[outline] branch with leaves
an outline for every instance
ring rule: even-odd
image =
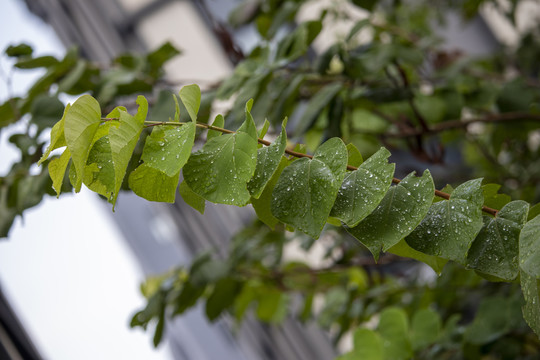
[[[209,129],[205,146],[192,153],[201,95],[198,85],[190,85],[180,89],[179,96],[192,121],[182,124],[178,122],[180,107],[176,99],[176,112],[171,122],[146,122],[147,104],[145,97],[138,96],[139,109],[133,116],[122,107],[117,107],[103,119],[98,102],[87,94],[67,106],[62,118],[51,130],[51,144],[40,161],[47,162],[54,187],[59,195],[66,172],[77,193],[83,184],[106,198],[115,206],[124,177],[134,193],[150,201],[174,202],[181,169],[184,179],[178,190],[186,202],[202,213],[206,201],[237,206],[252,205],[260,220],[272,228],[281,223],[317,239],[327,222],[343,226],[378,258],[381,250],[423,261],[440,274],[447,261],[452,260],[467,267],[492,280],[510,282],[520,278],[526,302],[523,314],[530,326],[539,334],[540,300],[535,279],[540,278],[539,252],[540,234],[540,217],[529,216],[529,204],[520,200],[502,203],[499,211],[484,206],[484,193],[481,179],[471,180],[436,197],[433,181],[427,169],[420,178],[411,173],[402,180],[393,180],[394,164],[388,163],[389,151],[383,148],[364,162],[359,151],[351,144],[346,146],[340,138],[332,138],[321,145],[312,156],[287,150],[286,120],[275,142],[261,141],[269,127],[267,122],[259,132],[251,115],[252,101],[247,102],[244,122],[236,132],[223,129],[224,118],[219,114],[211,126],[198,124]],[[134,149],[145,126],[152,126],[152,133],[146,137],[140,163],[129,175],[127,169]],[[66,146],[61,156],[47,161],[51,151]]]

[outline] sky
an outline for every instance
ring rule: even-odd
[[[170,359],[170,353],[164,345],[155,350],[151,344],[151,334],[128,328],[131,315],[145,303],[139,292],[139,286],[144,277],[133,256],[111,218],[113,213],[91,192],[83,190],[80,194],[63,196],[59,199],[48,197],[38,206],[24,212],[24,219],[18,218],[12,228],[8,239],[0,240],[0,286],[44,359]],[[2,0],[0,19],[0,50],[23,41],[33,46],[36,54],[41,55],[48,54],[61,55],[64,50],[53,30],[29,13],[22,1],[12,0]],[[4,175],[18,155],[7,143],[7,137],[18,130],[16,125],[0,130],[0,176]],[[23,94],[40,72],[32,72],[28,74],[14,74],[12,94]],[[0,103],[8,97],[5,80],[0,78]],[[9,73],[10,61],[1,55],[0,64],[4,73]]]

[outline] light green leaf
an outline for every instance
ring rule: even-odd
[[[270,126],[270,121],[269,123],[268,119],[265,119],[262,127],[258,134],[258,137],[261,139],[263,139],[265,135],[266,135],[268,130]],[[286,125],[287,119],[287,118],[285,118],[284,122]]]
[[[235,134],[225,134],[221,136],[212,138],[204,145],[202,149],[192,154],[183,170],[185,181],[192,190],[200,196],[212,202],[241,206],[246,205],[250,198],[247,183],[253,175],[256,167],[257,159],[257,132],[252,117],[246,112],[246,120]]]
[[[384,358],[390,360],[409,359],[412,355],[412,348],[408,337],[409,329],[408,320],[405,311],[399,308],[387,308],[381,312],[379,323],[377,328],[383,340],[384,348]]]
[[[66,116],[71,106],[70,104],[66,104],[62,118],[52,127],[50,136],[51,140],[50,144],[44,153],[39,160],[37,164],[38,166],[42,164],[49,156],[52,151],[63,146],[66,146],[66,142],[64,132],[64,125]]]
[[[220,128],[223,128],[224,124],[224,117],[220,114],[216,116],[216,117],[212,124],[212,126]],[[207,137],[207,141],[215,137],[221,136],[223,133],[219,131],[215,130],[208,130]]]
[[[391,184],[395,166],[395,164],[389,164],[387,160],[391,153],[385,148],[382,148],[367,160],[361,164],[357,170],[347,173],[338,193],[336,200],[331,212],[331,216],[338,218],[350,227],[354,227],[362,220],[373,211],[382,200]]]
[[[522,291],[525,299],[525,304],[522,308],[523,317],[529,326],[533,329],[536,334],[540,337],[540,279],[530,275],[526,271],[521,271],[520,278]]]
[[[449,260],[445,259],[420,252],[412,248],[406,243],[405,239],[401,239],[397,244],[392,247],[388,249],[388,252],[402,257],[405,257],[420,261],[428,265],[439,275],[441,274],[444,267]]]
[[[148,104],[146,99],[142,96],[138,96],[137,101],[139,108],[137,114],[134,116],[120,110],[120,123],[118,128],[112,127],[109,132],[109,139],[115,176],[115,182],[114,193],[111,200],[114,211],[114,206],[126,172],[127,167],[144,125],[148,109]]]
[[[67,166],[71,157],[70,151],[66,148],[62,154],[59,158],[55,158],[51,160],[48,166],[48,171],[53,183],[53,187],[57,194],[57,199],[61,193],[61,189]]]
[[[184,180],[180,185],[178,190],[184,201],[189,205],[202,214],[204,214],[205,208],[205,199],[196,194],[186,183]]]
[[[518,260],[519,246],[519,239],[521,230],[526,221],[529,205],[524,201],[518,200],[509,203],[500,210],[495,218],[484,216],[484,225],[480,232],[474,241],[468,253],[467,262],[467,266],[485,274],[497,277],[507,281],[511,281],[515,279],[519,272]]]
[[[348,145],[347,143],[348,159],[348,165],[356,167],[359,167],[363,162],[363,158],[360,152],[357,147],[354,144],[350,143]]]
[[[353,336],[354,350],[337,358],[336,360],[383,360],[383,342],[380,335],[371,330],[364,328],[360,328],[355,331]]]
[[[441,201],[433,204],[424,220],[420,224],[406,239],[407,243],[413,248],[421,252],[431,255],[438,256],[465,264],[467,253],[474,239],[483,225],[481,210],[483,199],[481,184],[482,179],[475,179],[458,186],[452,193],[450,200]]]
[[[484,199],[484,205],[488,207],[494,208],[498,210],[502,209],[502,207],[511,201],[511,197],[505,194],[498,194],[499,188],[500,190],[501,185],[497,184],[487,184],[482,186]]]
[[[287,123],[285,121],[282,125],[282,129],[280,134],[276,140],[269,146],[265,146],[259,149],[257,153],[257,164],[254,175],[247,185],[249,191],[253,198],[259,198],[268,182],[272,177],[278,167],[285,150],[287,143],[287,137],[285,128]]]
[[[154,127],[151,134],[147,137],[141,158],[146,165],[162,172],[169,177],[178,173],[190,157],[195,137],[195,123],[191,122],[181,126],[165,125]]]
[[[84,170],[94,135],[101,121],[101,111],[98,101],[89,95],[83,95],[75,101],[73,105],[67,111],[64,122],[64,133],[67,146],[69,148],[77,174],[76,184],[74,185],[76,193],[80,191],[84,174]]]
[[[538,278],[540,278],[540,216],[538,216],[529,221],[523,226],[519,239],[519,264],[522,271],[526,272],[531,276]]]
[[[199,86],[195,84],[185,86],[179,91],[179,95],[182,102],[186,108],[193,122],[196,122],[201,100],[201,94]]]
[[[329,215],[346,171],[347,150],[340,138],[333,138],[321,145],[316,151],[312,159],[304,158],[295,161],[284,169],[272,193],[271,211],[274,216],[281,221],[313,237],[318,238]]]
[[[174,120],[175,122],[179,122],[180,120],[180,106],[177,98],[175,94],[173,94],[172,93],[175,104],[175,111]]]
[[[433,199],[434,189],[434,182],[428,169],[421,177],[416,177],[413,172],[407,176],[398,184],[391,187],[386,194],[375,210],[355,227],[351,228],[346,228],[348,232],[356,238],[370,250],[377,260],[381,250],[385,251],[397,244],[406,236],[411,233],[427,214]],[[369,159],[364,164],[368,163]]]
[[[174,203],[176,193],[176,189],[178,185],[180,172],[170,176],[144,163],[136,168],[130,175],[128,180],[129,186],[135,194],[147,200],[152,201]]]
[[[280,222],[277,218],[272,215],[271,209],[272,193],[274,188],[277,183],[280,176],[283,170],[289,164],[289,160],[284,157],[282,157],[279,164],[272,177],[267,183],[258,199],[252,198],[251,203],[256,213],[258,218],[272,229]]]
[[[441,319],[437,312],[436,312],[431,309],[422,309],[415,312],[415,313],[412,319],[411,330],[412,331],[411,338],[412,346],[415,351],[424,349],[437,341],[441,333],[442,324],[441,323]]]

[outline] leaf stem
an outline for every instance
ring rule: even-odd
[[[206,124],[200,123],[196,123],[196,127],[217,131],[228,134],[234,134],[237,132],[226,129]],[[187,124],[186,122],[174,122],[152,121],[145,121],[146,126],[149,127],[161,125],[177,126],[181,126]],[[314,157],[311,155],[302,153],[294,151],[289,149],[285,149],[285,153],[298,158],[306,157],[311,159]],[[492,215],[496,217],[498,210],[484,206],[483,205],[482,211]],[[444,199],[449,200],[450,198],[450,194],[437,190],[435,190],[435,195]],[[263,139],[258,138],[258,143],[268,146],[272,143]],[[347,164],[347,170],[353,171],[358,169],[358,168]],[[401,182],[401,180],[395,177],[392,179],[392,183],[397,184]],[[118,120],[118,118],[102,118],[101,121],[107,121]]]

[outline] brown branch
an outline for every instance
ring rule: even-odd
[[[226,129],[210,125],[200,123],[196,123],[196,127],[204,128],[209,130],[213,130],[228,134],[234,134],[237,132]],[[145,121],[147,127],[157,126],[158,125],[181,126],[187,123],[177,122],[167,122],[149,121]],[[302,153],[294,151],[289,149],[285,149],[285,153],[295,157],[300,158],[305,157],[311,159],[314,157],[311,155]],[[444,199],[449,200],[451,195],[435,189],[435,195]],[[481,210],[492,215],[496,217],[498,210],[483,206]],[[258,143],[268,146],[272,143],[263,139],[258,138]],[[358,168],[347,164],[347,170],[353,171],[358,169]],[[402,181],[395,177],[392,179],[392,183],[398,184]],[[118,118],[103,118],[100,120],[105,121],[118,120]]]
[[[425,130],[409,128],[399,133],[391,134],[377,134],[385,137],[398,138],[415,137],[419,135],[426,135],[439,133],[445,131],[462,128],[464,128],[473,123],[501,123],[515,121],[540,121],[540,114],[536,114],[525,112],[507,112],[509,113],[495,114],[488,115],[484,117],[461,120],[454,120],[443,122],[433,126],[429,127]]]

